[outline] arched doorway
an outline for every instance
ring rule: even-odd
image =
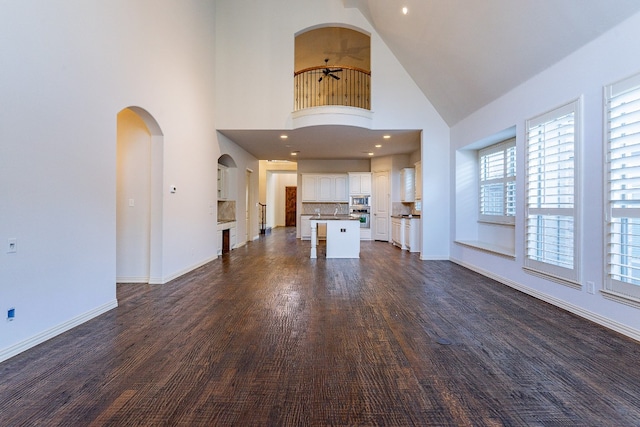
[[[134,283],[163,283],[162,254],[162,222],[163,202],[162,197],[163,177],[163,134],[156,120],[145,109],[133,106],[121,110],[117,116],[116,211],[116,281]]]

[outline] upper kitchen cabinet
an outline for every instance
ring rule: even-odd
[[[317,200],[317,184],[318,176],[316,175],[302,174],[302,189],[301,196],[303,202],[312,202]]]
[[[401,202],[415,202],[415,168],[403,168],[400,173],[401,183]]]
[[[357,196],[362,195],[371,195],[372,187],[372,177],[371,173],[353,172],[355,173],[349,173],[349,195]]]
[[[217,182],[218,200],[229,200],[229,171],[227,167],[218,163],[217,178]]]
[[[237,194],[236,186],[237,182],[237,166],[233,158],[227,154],[224,154],[218,158],[217,171],[217,192],[218,200],[224,201],[227,200],[236,200]]]
[[[348,182],[346,174],[302,174],[302,202],[348,202]]]

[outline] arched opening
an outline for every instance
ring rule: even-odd
[[[370,100],[371,86],[370,35],[354,29],[338,26],[324,26],[311,28],[297,34],[295,38],[294,67],[294,111],[321,106],[342,106],[359,108],[370,110],[371,106]]]
[[[163,202],[162,198],[163,154],[163,134],[156,120],[145,109],[133,106],[121,110],[117,116],[116,202],[116,282],[163,284],[162,253],[162,222]]]

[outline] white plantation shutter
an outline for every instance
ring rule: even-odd
[[[527,121],[526,186],[525,206],[526,236],[525,267],[545,275],[549,275],[575,285],[578,279],[577,265],[577,242],[576,163],[578,140],[580,102],[576,101]]]
[[[606,286],[608,290],[633,298],[640,299],[640,74],[605,87],[606,114],[608,182],[608,200],[607,275]]]
[[[480,177],[479,181],[480,185],[479,193],[480,221],[513,224],[515,213],[515,181],[516,177],[515,138],[507,140],[478,151]]]

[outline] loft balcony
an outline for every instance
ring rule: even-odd
[[[310,67],[294,73],[294,111],[310,108],[326,106],[341,106],[358,108],[370,110],[371,87],[370,82],[372,72],[352,66],[320,66]]]
[[[325,66],[316,66],[307,68],[294,73],[294,111],[292,115],[294,128],[317,125],[329,124],[338,125],[348,125],[371,128],[372,115],[371,108],[371,72],[363,69],[351,66],[335,66],[329,67]]]

